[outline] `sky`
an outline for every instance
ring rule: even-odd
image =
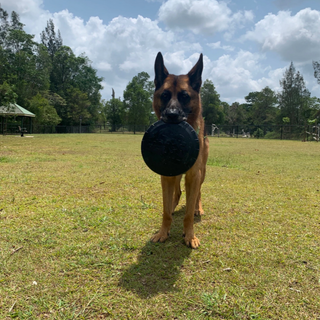
[[[302,75],[312,96],[320,97],[320,87],[313,75],[312,61],[320,61],[320,0],[174,0],[113,0],[1,0],[1,7],[9,13],[16,11],[25,25],[24,30],[28,33],[35,35],[35,40],[40,42],[40,33],[44,30],[49,19],[53,19],[56,29],[60,30],[64,45],[69,46],[77,56],[83,53],[92,61],[92,65],[103,79],[102,99],[110,100],[113,87],[117,97],[122,97],[123,91],[131,79],[140,72],[145,71],[154,79],[154,61],[157,53],[161,50],[168,72],[175,74],[186,74],[198,60],[200,52],[204,55],[203,81],[207,79],[212,81],[222,101],[243,103],[249,92],[259,91],[267,86],[276,91],[282,90],[279,83],[291,62]]]

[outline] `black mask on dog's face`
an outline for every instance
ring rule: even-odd
[[[190,97],[187,91],[183,90],[177,93],[171,92],[168,90],[164,90],[160,96],[162,103],[162,108],[160,109],[161,113],[161,118],[164,122],[169,123],[179,123],[182,121],[186,121],[188,116],[191,111],[189,104],[190,100]]]
[[[199,94],[202,81],[201,76],[203,68],[203,56],[201,54],[197,63],[190,71],[187,75],[183,75],[177,76],[170,74],[164,65],[162,54],[159,52],[156,58],[155,65],[155,98],[157,101],[155,111],[158,117],[167,123],[179,123],[182,121],[186,121],[190,113],[192,113],[192,107],[190,106],[191,96],[192,93]]]

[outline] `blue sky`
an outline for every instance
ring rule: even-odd
[[[230,0],[226,1],[210,0],[121,0],[113,1],[93,0],[89,1],[79,0],[1,0],[1,6],[10,13],[13,9],[19,14],[27,32],[34,34],[39,42],[39,34],[45,27],[48,19],[53,19],[56,28],[60,30],[65,45],[70,46],[76,54],[85,53],[91,60],[99,75],[104,77],[102,96],[107,100],[111,98],[111,88],[115,88],[116,96],[120,96],[131,78],[142,71],[148,72],[152,80],[154,76],[153,69],[154,60],[158,51],[162,52],[169,72],[179,74],[188,72],[197,60],[201,51],[204,55],[204,65],[203,80],[208,79],[212,80],[222,100],[229,103],[244,102],[244,98],[250,91],[259,91],[266,86],[276,91],[280,90],[279,81],[292,60],[297,70],[301,72],[312,95],[320,97],[320,87],[313,76],[312,60],[320,60],[320,0]]]

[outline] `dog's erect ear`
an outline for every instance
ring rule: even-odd
[[[163,85],[164,81],[168,75],[169,74],[165,66],[164,65],[163,57],[160,51],[157,55],[155,62],[155,77],[154,82],[155,86],[155,90],[157,90]]]
[[[202,79],[201,77],[203,69],[203,56],[201,53],[198,61],[194,67],[192,68],[188,74],[189,79],[191,87],[196,91],[199,92],[202,83]]]

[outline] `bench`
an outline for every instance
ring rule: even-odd
[[[24,133],[27,133],[27,129],[25,128],[21,128],[19,125],[18,127],[18,131],[21,135],[22,138],[24,135]]]

